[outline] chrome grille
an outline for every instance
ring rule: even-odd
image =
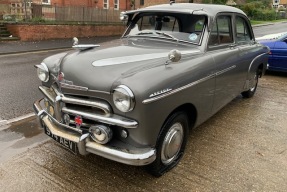
[[[72,95],[64,95],[60,93],[56,85],[54,85],[50,88],[43,86],[39,87],[40,91],[44,94],[45,98],[54,109],[54,115],[50,114],[59,122],[57,123],[63,123],[63,115],[66,114],[70,115],[73,118],[78,115],[82,117],[84,121],[83,127],[88,127],[94,124],[99,123],[126,128],[137,128],[138,124],[136,121],[114,114],[111,107],[107,101],[100,99],[93,98],[89,97],[76,96]],[[69,123],[65,124],[69,127],[74,130],[75,129],[74,125],[72,118]]]

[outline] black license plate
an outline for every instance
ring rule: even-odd
[[[55,135],[52,133],[51,132],[46,126],[45,129],[45,134],[47,135],[63,146],[63,147],[67,149],[75,154],[77,154],[77,144],[74,142],[59,136]]]

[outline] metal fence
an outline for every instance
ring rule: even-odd
[[[120,22],[119,16],[121,11],[119,10],[108,10],[89,7],[64,7],[48,6],[36,5],[32,5],[32,9],[33,17],[40,17],[46,20],[65,21],[86,22],[114,22],[112,23]]]
[[[104,22],[111,23],[119,23],[121,22],[119,18],[121,10],[116,10],[110,9],[108,10],[104,9],[100,9],[93,7],[84,7],[68,6],[62,7],[58,6],[44,5],[33,3],[27,2],[26,4],[22,2],[23,3],[11,3],[9,6],[9,10],[6,10],[6,18],[14,20],[39,20],[66,22],[85,22],[106,23]]]

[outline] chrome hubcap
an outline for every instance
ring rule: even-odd
[[[173,124],[167,133],[164,139],[162,148],[161,153],[161,157],[162,163],[166,165],[172,162],[177,156],[180,150],[182,144],[183,138],[183,128],[181,124],[180,123],[176,123],[174,124]]]
[[[258,76],[256,72],[255,74],[252,88],[249,90],[252,92],[255,90],[257,82],[258,82],[258,77],[256,76]]]

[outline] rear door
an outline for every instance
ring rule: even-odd
[[[216,84],[214,100],[213,109],[213,113],[217,111],[233,99],[238,93],[238,80],[239,76],[237,70],[237,68],[240,63],[240,53],[239,49],[235,44],[233,32],[233,15],[227,13],[218,15],[214,24],[211,32],[209,38],[208,47],[208,51],[212,56],[214,60],[216,67],[216,71],[215,75],[216,79]]]
[[[240,88],[239,93],[244,89],[245,82],[248,83],[250,82],[246,81],[250,76],[248,76],[250,65],[252,65],[252,61],[259,55],[261,54],[262,50],[262,48],[260,44],[255,43],[255,41],[253,33],[250,24],[245,16],[236,13],[235,18],[235,42],[240,51],[240,65],[237,65],[238,76],[237,81],[238,87]]]

